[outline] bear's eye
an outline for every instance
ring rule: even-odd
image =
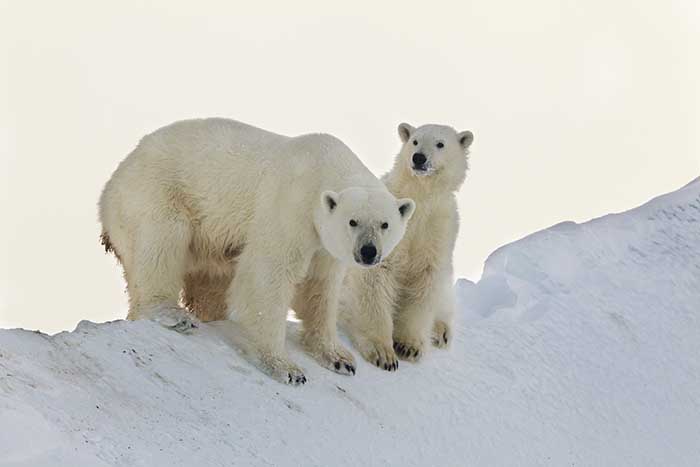
[[[414,139],[413,141],[413,145],[416,146],[417,146],[418,143],[417,140]]]
[[[385,222],[381,224],[381,229],[385,230],[388,229],[389,226],[388,223]]]
[[[349,221],[349,225],[352,227],[356,227],[358,224],[356,220],[352,219]]]
[[[442,142],[438,142],[436,146],[440,149],[444,147],[444,144]]]

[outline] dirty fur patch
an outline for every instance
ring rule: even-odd
[[[114,255],[119,262],[121,262],[121,260],[118,254],[114,248],[110,240],[109,235],[105,232],[103,232],[100,236],[100,242],[103,246],[105,250],[105,253],[109,254],[110,253],[114,254]]]

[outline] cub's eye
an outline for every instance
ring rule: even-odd
[[[442,142],[438,142],[436,146],[440,149],[444,147],[444,144]]]
[[[385,230],[388,229],[389,226],[388,223],[385,222],[381,224],[381,229]]]
[[[413,145],[416,146],[417,146],[418,143],[417,140],[414,139],[413,141]]]
[[[356,220],[352,219],[349,221],[349,225],[352,227],[356,227],[358,224]]]

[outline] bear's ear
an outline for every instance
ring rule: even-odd
[[[468,131],[464,131],[457,134],[457,138],[460,144],[464,150],[468,149],[469,147],[472,143],[474,139],[473,133],[472,132],[467,130]]]
[[[329,213],[333,212],[337,205],[339,196],[336,192],[330,191],[324,191],[321,196],[321,201],[324,211]]]
[[[415,129],[414,127],[407,123],[401,123],[398,127],[398,133],[402,143],[406,143]]]
[[[406,221],[408,221],[414,213],[416,205],[412,199],[408,198],[398,199],[397,201],[399,212],[402,218]]]

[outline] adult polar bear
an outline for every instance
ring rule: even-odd
[[[325,367],[344,374],[355,373],[354,356],[339,344],[335,330],[339,292],[347,265],[373,266],[390,253],[403,236],[416,204],[410,199],[397,200],[342,142],[329,135],[315,134],[289,138],[228,119],[206,119],[177,122],[144,137],[134,151],[121,163],[105,186],[99,203],[104,247],[113,251],[123,265],[130,302],[128,319],[152,319],[181,331],[196,326],[187,311],[178,305],[180,293],[202,319],[229,317],[241,325],[248,351],[261,369],[282,382],[299,385],[307,381],[302,370],[289,360],[284,348],[286,313],[292,301],[303,324],[303,342],[312,355]]]
[[[391,372],[398,367],[397,352],[401,358],[414,361],[421,357],[429,340],[439,347],[445,347],[451,338],[451,322],[455,306],[454,300],[452,256],[459,224],[455,193],[465,180],[468,163],[468,149],[474,138],[470,131],[457,132],[449,126],[427,125],[416,128],[403,122],[397,129],[403,145],[392,170],[381,179],[394,195],[412,197],[418,206],[402,241],[379,269],[351,271],[347,277],[347,285],[341,298],[342,308],[341,319],[355,345],[366,360]]]

